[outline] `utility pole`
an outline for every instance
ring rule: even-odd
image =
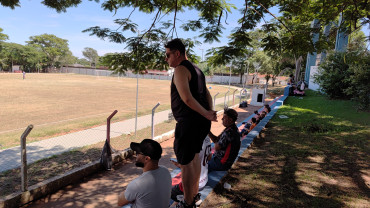
[[[204,61],[203,57],[203,53],[204,49],[200,48],[200,49],[202,52],[202,60],[201,58],[202,62]]]

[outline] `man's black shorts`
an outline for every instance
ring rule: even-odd
[[[202,148],[203,141],[209,132],[211,125],[211,121],[204,119],[192,119],[192,120],[177,122],[175,130],[174,151],[176,155],[178,162],[182,165],[186,165],[192,161],[196,153],[199,153]]]

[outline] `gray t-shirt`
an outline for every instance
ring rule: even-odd
[[[155,170],[145,172],[140,176],[129,183],[124,194],[126,199],[133,202],[132,207],[135,208],[167,208],[169,205],[172,185],[172,181],[170,173],[167,168],[160,166]]]

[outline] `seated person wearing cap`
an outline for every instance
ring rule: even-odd
[[[237,156],[241,145],[240,134],[238,129],[235,123],[237,119],[238,115],[234,109],[226,108],[222,119],[222,124],[226,127],[220,135],[216,137],[211,131],[208,135],[215,144],[215,152],[212,157],[212,158],[208,163],[208,172],[215,171],[220,171],[227,170],[231,167]]]
[[[154,207],[159,208],[167,208],[170,202],[172,180],[170,173],[166,167],[159,166],[158,163],[162,153],[162,149],[159,143],[151,139],[145,139],[140,143],[136,143],[132,142],[130,145],[131,149],[135,151],[137,156],[135,166],[143,168],[143,174],[129,183],[127,186],[125,191],[118,196],[118,206],[123,206],[131,203],[132,207],[143,208],[150,208]]]

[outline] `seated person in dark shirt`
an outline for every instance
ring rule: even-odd
[[[241,135],[241,137],[243,137],[249,133],[257,124],[257,119],[253,117],[251,120],[251,123],[248,129],[243,129]]]
[[[252,123],[245,122],[241,123],[245,125],[244,126],[240,133],[240,134],[242,138],[245,134],[246,133],[248,132],[252,124]]]
[[[212,158],[208,163],[208,172],[215,171],[219,171],[226,170],[230,169],[238,154],[241,145],[240,138],[240,134],[238,129],[235,123],[238,116],[237,112],[233,109],[225,108],[222,120],[222,124],[226,127],[219,136],[215,136],[211,131],[208,135],[215,144],[215,152],[212,157]]]

